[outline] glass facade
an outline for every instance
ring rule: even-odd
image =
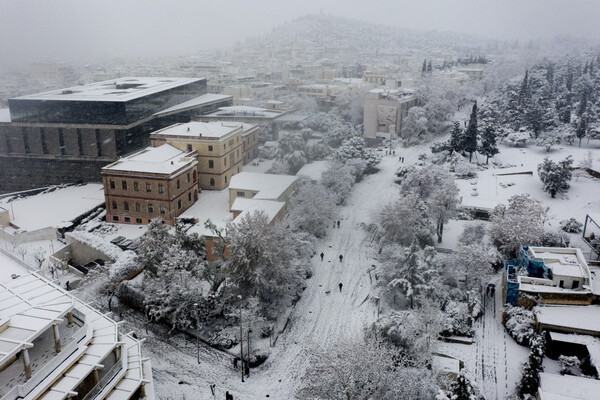
[[[157,112],[176,105],[204,94],[207,92],[206,80],[201,80],[124,102],[91,100],[85,101],[71,100],[9,99],[9,105],[12,122],[25,122],[75,124],[122,125],[128,125],[149,117]]]

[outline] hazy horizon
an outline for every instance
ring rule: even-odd
[[[524,4],[516,0],[506,0],[499,2],[492,0],[458,0],[451,2],[440,0],[423,0],[416,5],[406,0],[388,0],[368,3],[351,0],[280,2],[272,0],[258,0],[250,4],[240,0],[195,2],[190,0],[172,0],[169,4],[138,0],[124,1],[113,0],[84,2],[73,0],[33,1],[0,0],[0,52],[3,56],[0,63],[16,65],[23,63],[49,60],[90,62],[105,58],[124,57],[169,56],[193,54],[205,49],[227,47],[246,38],[268,33],[272,28],[307,14],[321,13],[368,22],[413,29],[448,31],[477,35],[488,39],[509,40],[526,40],[552,37],[558,33],[598,40],[600,36],[600,27],[594,20],[600,13],[600,2],[585,0],[564,1],[556,0],[531,0]]]

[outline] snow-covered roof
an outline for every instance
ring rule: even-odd
[[[590,279],[590,272],[582,252],[579,248],[569,248],[547,247],[530,246],[528,250],[534,260],[543,261],[546,266],[551,269],[554,275]]]
[[[63,290],[34,274],[28,274],[18,278],[0,283],[0,325],[7,328],[0,331],[0,365],[4,365],[13,357],[23,349],[33,347],[33,341],[62,318],[68,312],[73,308],[73,299]]]
[[[6,254],[0,251],[0,282],[4,282],[10,280],[13,274],[18,275],[23,275],[29,271],[23,266]]]
[[[296,182],[297,178],[294,176],[284,175],[266,174],[247,172],[242,172],[232,177],[229,186],[229,190],[245,190],[259,192],[253,197],[256,199],[276,200],[292,185]]]
[[[123,102],[129,101],[180,86],[204,80],[206,78],[185,78],[163,77],[124,77],[115,79],[78,86],[73,87],[17,97],[18,100],[36,100],[45,101],[49,100],[60,101],[100,101]]]
[[[183,219],[196,219],[200,221],[187,231],[189,234],[196,233],[201,236],[212,235],[211,231],[205,228],[204,223],[209,219],[219,228],[224,228],[228,222],[232,220],[232,216],[229,210],[229,190],[225,189],[221,191],[202,191],[199,195],[199,199],[178,218]]]
[[[0,206],[13,209],[14,213],[10,222],[23,230],[32,231],[48,227],[62,227],[80,215],[104,203],[103,185],[90,183],[79,186],[70,186],[14,200],[8,204],[8,198],[0,200]]]
[[[597,399],[600,391],[600,381],[592,379],[569,375],[561,375],[542,372],[540,375],[540,380],[538,393],[540,400],[564,400],[568,399],[583,400],[592,400]]]
[[[204,138],[219,139],[235,133],[240,130],[240,124],[233,122],[205,122],[193,121],[186,123],[179,123],[162,129],[151,134],[153,135],[172,136],[181,136],[197,138]]]
[[[284,202],[268,200],[249,199],[243,198],[236,198],[231,208],[231,211],[239,211],[240,215],[235,219],[242,218],[247,214],[251,214],[259,210],[264,211],[271,222],[285,206]]]
[[[218,111],[202,116],[205,117],[248,117],[257,118],[274,119],[284,114],[284,111],[280,110],[262,108],[243,105],[236,106],[220,107]]]
[[[540,324],[563,328],[569,330],[580,330],[588,332],[595,332],[600,333],[600,306],[593,305],[585,306],[572,306],[544,305],[536,308],[535,312],[537,320]]]
[[[177,112],[184,110],[196,108],[201,106],[224,101],[232,99],[234,97],[226,95],[216,94],[207,93],[207,94],[202,95],[195,98],[160,111],[154,114],[155,116],[159,116],[170,113]]]
[[[329,165],[329,161],[322,160],[320,161],[314,161],[310,163],[306,164],[297,172],[296,176],[305,176],[313,180],[320,181],[323,171],[327,169]]]
[[[120,171],[129,172],[133,172],[150,173],[168,175],[172,174],[180,170],[197,164],[197,160],[188,153],[168,144],[165,144],[159,147],[149,147],[131,155],[121,159],[103,168],[102,172],[116,172]]]
[[[460,372],[460,361],[454,358],[449,357],[445,357],[434,355],[432,359],[432,367],[437,371],[442,373],[446,373],[459,374]]]

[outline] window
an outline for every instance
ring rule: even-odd
[[[160,193],[164,193],[164,185],[162,184],[158,184],[158,192]]]
[[[43,154],[48,154],[47,144],[45,132],[45,128],[40,128],[40,138],[42,146],[42,150]]]
[[[146,190],[147,192],[151,192],[152,191],[152,187],[151,183],[146,183]]]
[[[78,128],[76,130],[77,135],[77,139],[79,155],[83,155],[84,154],[83,147],[83,142],[81,130],[82,129]]]
[[[142,219],[140,218],[136,218],[136,223],[141,224],[142,223]]]
[[[130,222],[130,217],[125,217],[124,220],[126,222]]]
[[[125,211],[129,211],[129,206],[128,202],[124,202],[124,209]]]
[[[228,179],[226,175],[225,178],[225,183],[227,183]]]
[[[63,155],[65,154],[65,150],[64,137],[63,130],[62,128],[58,128],[59,143],[60,149],[60,154]]]
[[[224,158],[224,165],[227,166],[227,158]]]
[[[136,203],[135,207],[136,211],[136,212],[140,212],[141,211],[141,207],[139,203]]]
[[[245,192],[242,192],[238,191],[237,194],[238,197],[245,197]]]
[[[215,182],[214,178],[211,178],[210,181],[210,186],[215,186]]]
[[[115,189],[116,185],[115,187],[115,182],[114,180],[110,180],[110,187],[111,189]]]
[[[191,192],[189,192],[188,195],[188,202],[192,201],[191,200]]]
[[[190,181],[190,175],[191,174],[187,173],[187,180],[188,184]]]
[[[229,141],[229,145],[232,146],[234,145],[234,140],[233,139]]]
[[[160,214],[165,214],[166,212],[166,207],[165,209],[164,205],[160,205]]]
[[[186,147],[188,152],[192,152],[192,146],[191,144],[187,144],[187,145]]]
[[[127,190],[127,183],[126,181],[122,181],[122,188],[123,190]]]
[[[112,201],[112,209],[116,209],[118,208],[117,205],[116,201]]]
[[[22,130],[22,134],[24,145],[24,149],[25,153],[30,153],[29,141],[28,140],[27,131],[26,127],[22,127],[21,132]]]
[[[196,182],[197,180],[197,172],[195,171],[193,171],[193,181]]]
[[[239,148],[237,151],[237,155],[239,158],[240,153],[239,152]]]
[[[224,144],[224,150],[226,150],[226,144]]]
[[[112,220],[118,222],[119,221],[119,217],[118,216],[114,216],[113,215]]]
[[[560,280],[559,285],[560,288],[564,288],[564,281],[562,280]]]
[[[182,204],[181,200],[178,200],[178,209],[181,209],[182,205]]]
[[[97,156],[102,156],[102,145],[100,137],[100,131],[99,129],[95,129],[95,136],[97,152]]]
[[[574,280],[572,284],[572,288],[575,289],[579,287],[579,282],[580,281]]]
[[[134,191],[139,191],[139,184],[136,180],[134,183]]]
[[[209,160],[209,168],[214,168],[214,162],[213,160]]]
[[[213,151],[213,146],[211,145],[208,146],[208,151]]]
[[[180,180],[178,179],[176,183],[176,188],[179,189],[180,189]]]
[[[148,213],[153,213],[153,206],[150,202],[150,204],[148,204],[147,209],[148,209]]]

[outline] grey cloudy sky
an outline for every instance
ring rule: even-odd
[[[0,62],[18,63],[53,59],[88,61],[101,58],[123,56],[172,55],[193,53],[201,49],[226,46],[246,37],[262,34],[286,21],[305,14],[322,12],[344,17],[410,28],[464,32],[502,39],[526,39],[552,36],[557,33],[600,39],[600,0],[322,0],[41,0],[0,0]]]

